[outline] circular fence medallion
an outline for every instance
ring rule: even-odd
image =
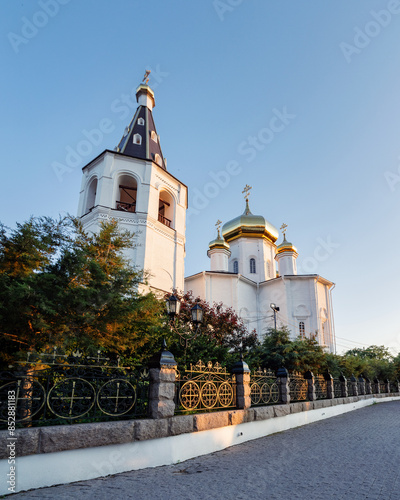
[[[208,381],[207,380],[202,387],[201,392],[201,400],[205,408],[210,408],[214,407],[217,402],[217,390],[216,385],[212,382]]]
[[[233,390],[230,384],[226,382],[224,382],[219,386],[218,391],[218,398],[220,403],[222,407],[227,407],[231,405],[233,398]]]
[[[261,398],[261,391],[258,383],[254,382],[251,386],[251,401],[253,405],[255,405],[259,403]]]
[[[184,409],[188,410],[192,410],[196,408],[200,401],[200,388],[196,383],[192,381],[187,381],[189,382],[185,382],[181,388],[179,395],[179,400]]]
[[[79,378],[67,378],[52,387],[48,394],[47,403],[50,410],[57,416],[66,419],[71,419],[80,418],[90,411],[94,404],[96,399],[94,387],[86,380]]]
[[[270,387],[270,401],[273,403],[277,403],[279,400],[279,389],[277,384],[276,383],[272,383]]]
[[[136,400],[136,392],[134,386],[128,381],[124,379],[112,379],[104,384],[99,391],[97,397],[97,404],[100,410],[107,415],[116,416],[120,416],[126,414],[134,407]]]
[[[271,391],[270,387],[268,383],[264,383],[261,388],[261,399],[262,403],[266,404],[270,402],[271,395]]]
[[[14,403],[15,409],[15,422],[21,422],[33,418],[42,408],[45,402],[45,390],[41,384],[38,381],[27,378],[17,380],[7,383],[0,388],[0,421],[8,421],[8,411],[10,403]],[[14,399],[10,398],[12,395]]]

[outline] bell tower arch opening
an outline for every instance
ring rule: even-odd
[[[116,209],[122,211],[136,213],[137,191],[137,181],[134,177],[130,175],[124,174],[119,177],[118,182],[119,182],[117,196],[116,205]]]

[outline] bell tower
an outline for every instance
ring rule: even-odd
[[[168,172],[153,118],[152,111],[155,106],[154,92],[148,85],[147,71],[143,82],[137,89],[136,94],[138,106],[117,147],[112,151],[107,149],[83,168],[83,173],[78,212],[85,231],[98,232],[102,221],[117,219],[120,228],[134,233],[135,248],[127,250],[126,255],[131,264],[148,273],[148,285],[155,292],[168,292],[175,288],[184,290],[185,221],[187,205],[187,186]]]

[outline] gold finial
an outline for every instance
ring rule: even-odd
[[[220,227],[222,223],[222,221],[220,221],[219,218],[215,225],[217,228],[218,234],[218,238],[220,238]]]
[[[285,235],[288,225],[287,227],[287,223],[286,225],[284,222],[280,228],[284,236],[285,239]]]
[[[151,72],[151,70],[146,70],[142,82],[146,84],[146,86],[149,82],[149,76]]]
[[[245,199],[247,202],[250,194],[251,193],[249,193],[252,188],[252,187],[246,184],[246,185],[243,191],[242,190],[242,194],[245,194]]]

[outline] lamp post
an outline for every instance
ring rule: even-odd
[[[275,303],[271,303],[270,306],[270,307],[273,311],[274,315],[274,328],[276,331],[276,314],[280,309]]]
[[[174,325],[175,318],[180,315],[181,305],[180,300],[175,295],[171,295],[166,301],[167,312],[170,318],[170,325],[172,330],[179,335],[181,345],[184,346],[184,354],[185,366],[186,364],[186,354],[188,342],[193,339],[199,334],[203,320],[204,312],[201,306],[197,304],[191,308],[191,324],[195,327],[193,331],[190,325],[186,325],[190,328],[185,328],[184,332],[180,332]]]

